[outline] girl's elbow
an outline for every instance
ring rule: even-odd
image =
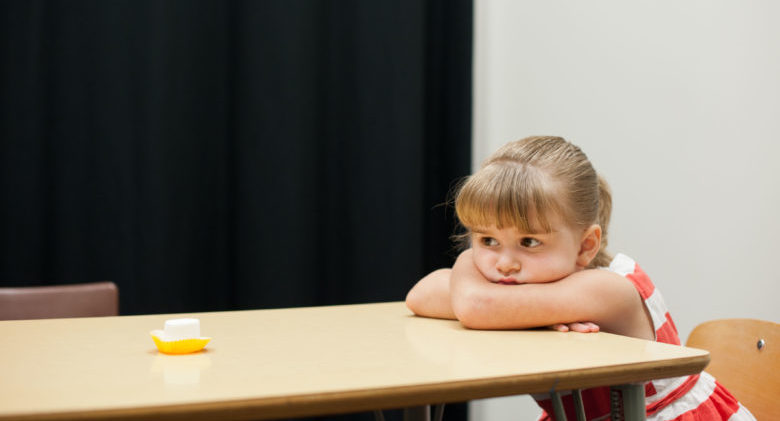
[[[420,315],[421,313],[422,300],[419,295],[414,288],[408,292],[405,299],[405,303],[408,309],[416,315]]]

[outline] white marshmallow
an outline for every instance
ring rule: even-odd
[[[170,319],[165,321],[164,331],[165,341],[172,341],[184,339],[199,338],[200,336],[200,323],[199,319],[191,318],[183,318],[179,319]]]

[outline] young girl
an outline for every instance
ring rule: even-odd
[[[421,279],[408,294],[406,304],[416,315],[459,320],[466,327],[477,329],[517,329],[551,326],[560,331],[590,332],[599,330],[622,335],[680,345],[678,334],[661,296],[648,277],[632,259],[622,254],[611,257],[605,251],[611,207],[611,196],[606,182],[598,176],[584,153],[576,146],[558,137],[530,137],[504,145],[486,161],[478,172],[469,177],[456,194],[455,209],[459,220],[466,229],[470,247],[459,255],[452,269],[439,269]],[[645,386],[647,416],[649,420],[754,420],[754,416],[708,373],[695,375],[647,382]],[[606,419],[610,413],[609,388],[601,387],[582,391],[587,420]],[[538,398],[537,402],[545,411],[542,420],[550,419],[551,405],[549,399]],[[569,419],[574,417],[570,397],[564,401]]]

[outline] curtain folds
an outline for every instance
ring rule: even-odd
[[[471,96],[471,1],[417,1],[382,2],[324,1],[195,1],[19,1],[0,4],[0,51],[3,55],[0,88],[0,285],[29,285],[111,280],[119,284],[122,314],[204,311],[400,300],[418,277],[436,267],[450,264],[453,256],[448,238],[455,228],[450,209],[442,205],[452,182],[469,172]]]

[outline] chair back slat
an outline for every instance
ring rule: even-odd
[[[0,320],[38,319],[51,318],[114,316],[119,314],[118,303],[118,287],[112,282],[94,282],[89,283],[49,286],[17,287],[6,287],[0,288]]]
[[[780,343],[780,324],[768,321],[749,319],[725,319],[705,322],[694,328],[686,342],[686,346],[708,350],[711,355],[711,362],[704,370],[711,374],[735,396],[759,420],[780,419]],[[763,346],[759,346],[759,341],[763,341]]]

